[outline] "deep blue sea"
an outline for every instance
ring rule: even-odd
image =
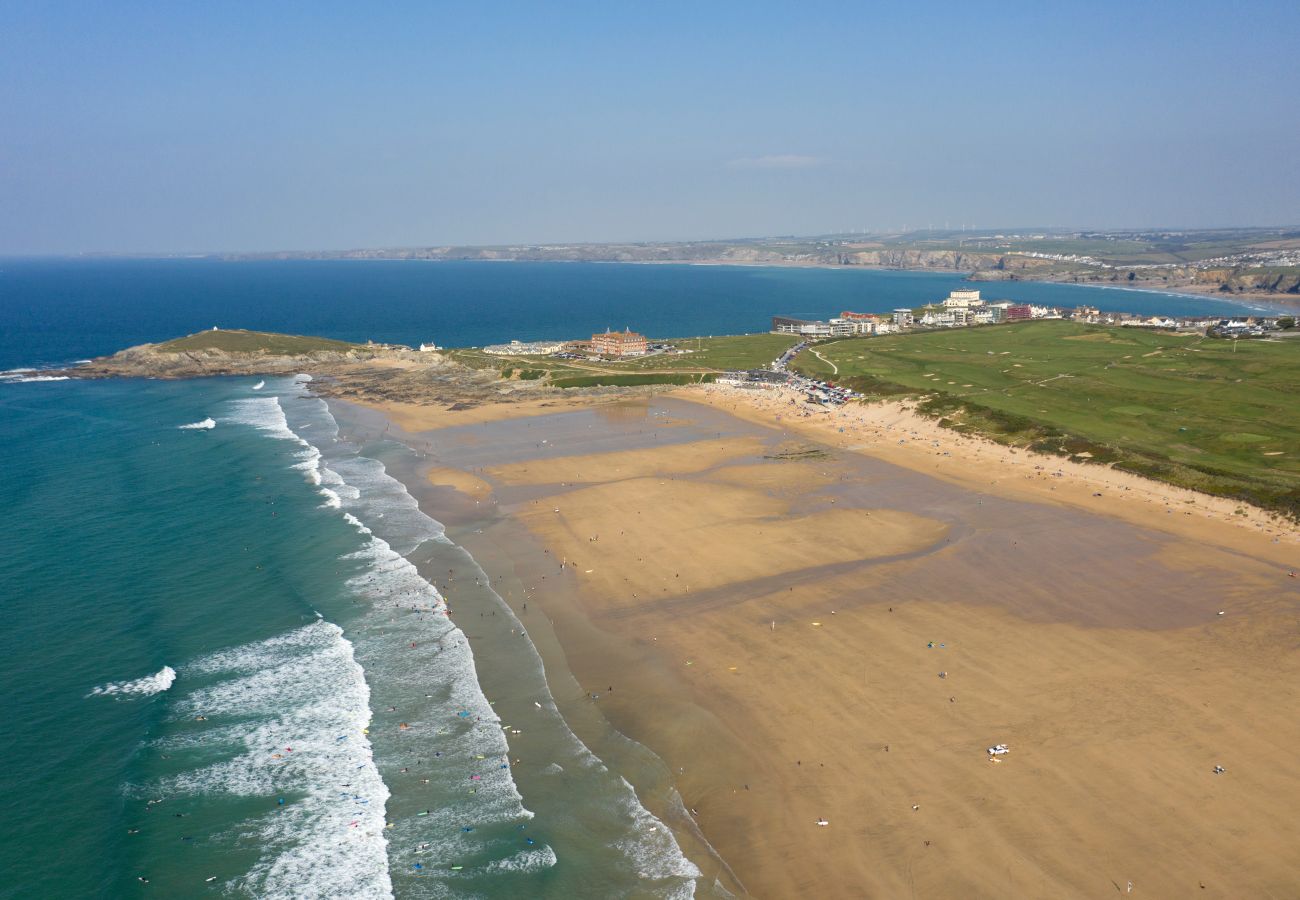
[[[532,340],[582,337],[607,328],[630,327],[657,338],[767,331],[773,314],[823,318],[847,309],[872,312],[942,300],[952,289],[972,286],[956,274],[842,269],[618,264],[379,261],[232,261],[186,260],[0,260],[0,369],[62,363],[218,326],[410,344],[431,341],[444,346],[479,346],[513,339]],[[1091,304],[1103,309],[1148,314],[1239,314],[1244,307],[1229,301],[1143,291],[1022,282],[978,284],[986,297],[1064,306]]]
[[[8,812],[0,829],[0,897],[720,897],[634,790],[580,742],[560,715],[532,645],[475,563],[390,473],[413,470],[412,450],[390,441],[353,441],[304,379],[215,379],[183,382],[43,380],[38,370],[0,379],[0,507],[5,538],[0,559],[0,715]],[[668,336],[765,330],[772,313],[826,317],[846,308],[877,311],[941,298],[962,283],[957,276],[865,271],[626,265],[175,261],[6,261],[0,264],[0,369],[41,368],[218,325],[360,339],[453,345],[581,335],[609,326]],[[989,296],[1170,314],[1238,309],[1212,300],[1052,285],[986,285]],[[476,661],[457,621],[476,612],[501,623],[500,652]],[[436,572],[458,583],[454,610]]]

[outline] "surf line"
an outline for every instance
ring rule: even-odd
[[[623,854],[621,863],[631,868],[639,878],[653,880],[670,879],[679,883],[670,896],[691,896],[702,872],[682,851],[673,832],[642,803],[635,787],[619,774],[611,770],[581,741],[558,710],[539,654],[523,624],[491,585],[491,579],[467,549],[449,540],[436,520],[425,513],[403,483],[386,472],[382,463],[359,456],[345,463],[331,460],[328,465],[344,474],[345,483],[355,483],[352,463],[364,459],[378,467],[378,480],[387,486],[372,485],[367,478],[363,495],[387,495],[394,490],[400,494],[402,506],[413,519],[420,519],[434,527],[424,533],[449,547],[459,559],[455,564],[458,578],[467,563],[467,578],[482,587],[524,639],[522,651],[534,659],[537,675],[535,709],[550,709],[554,714],[552,725],[558,729],[566,748],[562,752],[603,784],[596,790],[603,796],[614,798],[624,818],[613,827],[621,830],[617,845]],[[345,500],[345,517],[361,532],[373,534],[353,513],[369,518],[360,508],[366,504]],[[692,826],[688,831],[724,869],[727,865],[698,830]],[[370,519],[370,524],[388,537],[393,524],[392,517]],[[322,414],[330,419],[327,428],[337,433],[340,427],[324,400],[317,398]],[[674,790],[668,804],[675,815],[680,809],[683,819],[690,820]],[[404,557],[392,563],[411,567],[409,574],[429,584]],[[468,657],[465,665],[472,671],[475,662],[468,652],[468,641],[458,629]],[[313,417],[310,427],[314,436],[321,426]],[[482,697],[482,689],[474,678],[473,693]],[[306,406],[294,404],[295,417]],[[500,721],[490,709],[488,713],[494,722]],[[407,444],[407,451],[420,454]],[[395,575],[395,568],[383,567]],[[385,544],[388,553],[397,554]],[[446,606],[439,593],[440,606]],[[406,550],[414,550],[409,541]],[[727,872],[739,884],[732,871]],[[352,494],[339,489],[346,497]]]

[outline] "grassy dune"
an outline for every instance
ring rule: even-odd
[[[796,362],[800,370],[857,386],[870,394],[911,394],[923,398],[922,407],[956,429],[983,434],[1003,442],[1114,465],[1158,479],[1300,516],[1300,341],[1226,341],[1133,329],[1104,328],[1063,322],[1035,323],[879,338],[850,339],[822,344],[816,349],[841,370],[837,379],[817,357],[804,353]]]
[[[164,342],[155,346],[159,352],[192,352],[208,350],[243,353],[263,353],[273,355],[300,355],[324,351],[344,352],[357,349],[363,345],[325,338],[271,333],[243,330],[209,330]]]

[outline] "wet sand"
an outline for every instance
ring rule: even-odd
[[[707,858],[710,844],[746,891],[756,897],[1103,896],[1128,890],[1148,896],[1290,896],[1300,880],[1300,821],[1292,812],[1299,798],[1300,582],[1286,573],[1300,563],[1293,531],[1212,506],[1181,507],[1182,498],[1160,485],[1090,482],[1041,457],[1020,455],[1016,474],[992,445],[931,445],[902,410],[888,414],[908,435],[854,433],[871,425],[808,419],[715,391],[495,420],[401,416],[406,438],[435,461],[426,502],[492,575],[540,645],[550,682],[572,685],[559,701],[594,751],[619,765],[616,737],[593,735],[602,720],[657,753],[689,813],[666,818],[705,871],[729,873]],[[994,762],[985,750],[996,743],[1011,748]],[[658,785],[659,806],[674,795]]]

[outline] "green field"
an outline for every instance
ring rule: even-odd
[[[560,387],[560,381],[596,374],[643,373],[715,373],[728,370],[766,367],[799,340],[796,336],[761,334],[671,339],[669,343],[692,352],[680,354],[662,354],[617,361],[564,360],[543,356],[496,356],[473,349],[446,350],[447,355],[461,363],[476,368],[497,370],[507,377],[549,377]],[[670,383],[661,381],[640,383]]]
[[[799,337],[764,333],[759,334],[710,337],[676,338],[668,341],[676,347],[691,352],[679,355],[658,355],[616,363],[621,369],[697,369],[718,371],[751,369],[765,367],[774,361],[786,350],[798,343]]]
[[[1052,321],[875,338],[848,339],[819,344],[816,349],[840,370],[838,375],[809,352],[799,355],[797,369],[878,395],[907,394],[923,398],[921,408],[959,430],[983,434],[1003,442],[1109,464],[1183,486],[1244,500],[1300,518],[1300,340],[1228,341],[1134,329],[1107,328]]]
[[[359,349],[361,345],[326,338],[270,333],[242,330],[208,330],[157,344],[156,349],[162,352],[192,352],[215,349],[228,352],[265,353],[276,355],[299,355],[322,351],[344,352]]]

